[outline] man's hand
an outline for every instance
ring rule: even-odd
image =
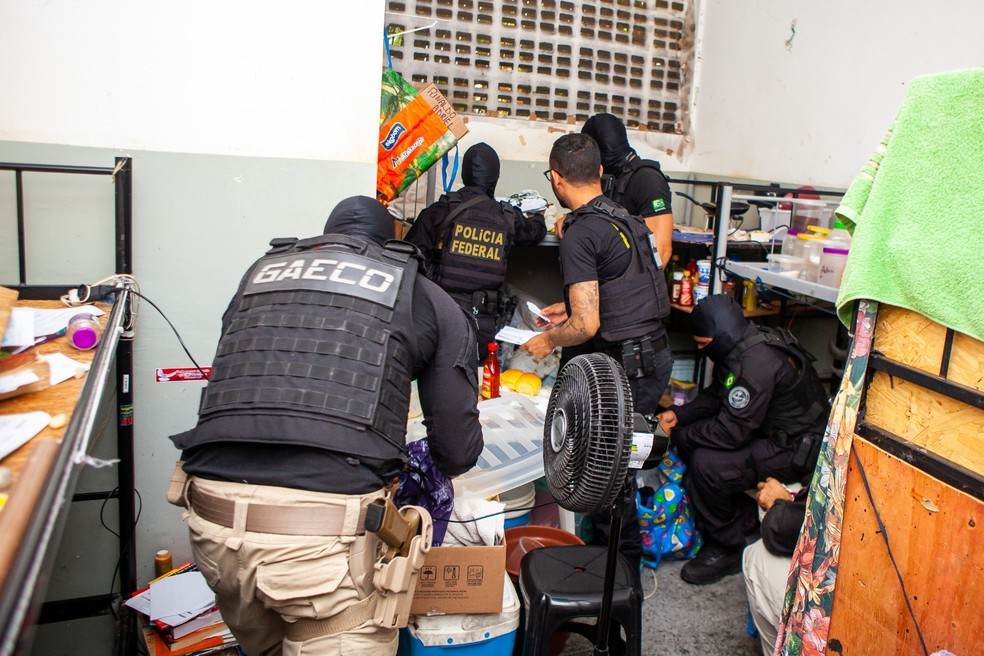
[[[670,435],[672,430],[677,424],[678,420],[673,410],[667,410],[657,415],[656,418],[660,426],[668,436]]]
[[[546,330],[552,329],[566,321],[568,317],[564,303],[560,302],[551,305],[541,309],[541,314],[549,318],[549,322],[543,321],[540,317],[536,317],[536,321],[537,327]]]
[[[768,511],[774,505],[777,500],[784,500],[789,501],[793,499],[793,495],[776,479],[772,477],[768,477],[765,482],[758,483],[757,488],[756,500],[758,504],[764,511]]]
[[[534,357],[542,359],[548,356],[555,348],[550,335],[549,331],[538,334],[519,346],[521,351],[529,352]]]

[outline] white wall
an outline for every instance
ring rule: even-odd
[[[758,0],[742,2],[727,0],[701,0],[700,63],[697,84],[692,170],[735,178],[750,178],[845,188],[871,155],[893,119],[912,77],[984,65],[984,4],[976,0],[921,1],[917,0],[828,0]]]
[[[50,2],[21,0],[0,3],[0,86],[4,90],[0,110],[0,139],[143,150],[224,154],[376,163],[376,141],[364,137],[378,132],[378,72],[382,61],[381,0],[350,2],[265,2],[242,0],[148,2],[144,0],[93,0],[85,2]]]

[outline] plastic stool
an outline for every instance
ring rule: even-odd
[[[526,614],[523,656],[541,656],[548,653],[551,635],[556,631],[579,633],[595,643],[597,634],[597,623],[575,622],[577,618],[597,618],[601,611],[607,552],[607,547],[590,545],[551,546],[534,549],[525,555],[520,566],[519,587]],[[624,653],[628,656],[641,656],[641,617],[642,595],[637,576],[628,560],[619,553],[611,610],[610,651],[615,654]],[[627,637],[623,642],[618,630],[620,625]]]

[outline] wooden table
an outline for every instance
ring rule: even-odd
[[[112,388],[112,363],[123,328],[125,301],[112,306],[99,304],[106,313],[99,318],[104,329],[99,344],[95,350],[81,351],[70,346],[67,338],[63,337],[33,347],[43,355],[61,353],[90,367],[89,372],[44,390],[0,401],[0,414],[12,414],[43,410],[54,418],[63,414],[65,422],[56,428],[50,425],[0,463],[13,471],[13,485],[6,490],[10,497],[0,513],[0,653],[6,653],[22,640],[23,629],[35,621],[47,584],[46,564],[54,557],[82,465],[77,458],[89,452],[93,435],[97,434],[96,417],[107,387]],[[18,306],[44,309],[65,309],[58,301],[21,301]]]

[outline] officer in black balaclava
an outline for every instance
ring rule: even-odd
[[[449,296],[419,272],[419,253],[408,243],[394,241],[393,216],[374,198],[359,196],[342,200],[331,213],[321,235],[304,239],[278,239],[246,272],[223,317],[212,373],[200,401],[197,426],[170,438],[182,452],[170,501],[185,508],[193,557],[215,593],[223,618],[247,654],[338,653],[343,645],[354,653],[396,654],[398,630],[371,620],[380,595],[374,584],[374,563],[386,555],[379,537],[365,529],[366,507],[383,497],[402,471],[412,380],[416,380],[430,455],[438,471],[450,477],[472,468],[484,446],[477,408],[477,366],[472,325]]]
[[[758,537],[758,519],[755,501],[744,492],[771,477],[783,483],[809,483],[830,409],[827,394],[812,364],[812,357],[783,329],[762,328],[745,319],[741,307],[729,296],[721,294],[706,297],[697,304],[692,315],[694,338],[701,353],[715,362],[713,380],[694,401],[657,415],[661,425],[670,435],[671,443],[689,468],[683,482],[691,497],[698,526],[707,542],[701,551],[681,569],[681,578],[692,584],[710,584],[741,570],[741,552],[748,536]]]
[[[608,198],[624,208],[632,215],[642,217],[654,236],[661,261],[664,265],[669,262],[672,252],[673,221],[669,183],[657,161],[640,158],[630,144],[625,126],[619,118],[609,113],[601,113],[590,117],[583,126],[582,133],[592,137],[598,144],[602,160],[603,176],[603,192]],[[555,230],[562,235],[564,220],[560,220]]]
[[[477,322],[477,345],[480,359],[484,361],[488,345],[502,326],[511,318],[514,302],[503,290],[506,275],[508,254],[513,245],[535,245],[543,239],[547,231],[543,215],[538,213],[528,217],[508,203],[495,201],[494,195],[500,172],[500,159],[492,147],[484,143],[478,143],[467,149],[462,162],[463,188],[443,195],[420,213],[404,239],[421,249],[429,265],[428,276],[452,296],[466,313]]]

